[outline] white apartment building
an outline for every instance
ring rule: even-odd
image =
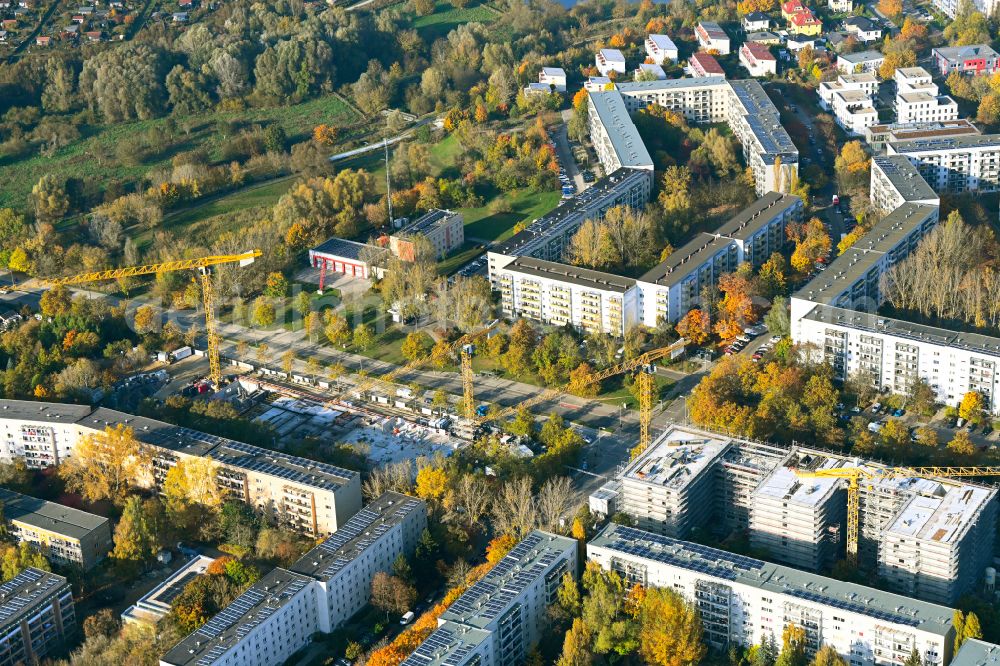
[[[969,639],[964,642],[952,661],[950,666],[1000,666],[1000,646],[983,641],[974,639]]]
[[[660,64],[641,63],[638,68],[634,71],[634,78],[637,80],[645,80],[649,79],[656,80],[664,80],[668,77]]]
[[[992,414],[1000,415],[1000,338],[970,333],[961,333],[849,309],[814,303],[793,325],[793,338],[796,343],[815,345],[816,353],[831,363],[837,376],[843,378],[865,369],[880,387],[899,393],[906,393],[918,377],[924,379],[934,391],[938,402],[957,407],[964,395],[971,391],[980,392]]]
[[[777,60],[766,45],[751,41],[746,41],[739,51],[739,61],[753,77],[763,77],[769,75],[773,76],[777,75]]]
[[[142,480],[150,485],[161,484],[169,468],[181,460],[193,457],[211,457],[218,465],[219,483],[229,497],[244,502],[288,527],[312,536],[330,534],[361,508],[360,476],[357,472],[215,436],[159,421],[104,408],[2,399],[0,403],[0,459],[24,458],[30,468],[44,469],[70,457],[80,437],[120,425],[131,428],[138,440],[154,450],[153,478]]]
[[[674,589],[699,609],[706,641],[720,649],[729,644],[748,645],[761,642],[762,636],[780,644],[785,627],[793,623],[805,630],[807,651],[811,656],[823,645],[830,645],[853,666],[900,666],[916,648],[926,666],[943,666],[951,660],[953,645],[952,609],[858,585],[841,581],[616,524],[609,524],[587,544],[588,559],[620,574],[630,584]]]
[[[367,505],[339,530],[303,556],[289,568],[292,572],[313,578],[317,587],[319,632],[329,633],[337,629],[366,605],[371,597],[371,583],[377,572],[391,573],[393,564],[400,555],[409,556],[414,552],[427,523],[427,507],[423,500],[393,492],[387,492]]]
[[[878,115],[873,103],[878,84],[876,77],[870,73],[860,73],[856,74],[841,74],[836,81],[821,82],[817,90],[820,100],[820,107],[833,112],[836,122],[847,132],[853,135],[863,135],[868,128],[878,124]]]
[[[879,69],[884,62],[885,58],[881,52],[873,50],[859,52],[839,55],[837,59],[837,67],[840,72],[848,74],[855,73],[868,73],[877,74]]]
[[[885,215],[907,203],[923,204],[935,206],[940,206],[940,198],[931,188],[913,165],[906,157],[899,155],[886,156],[882,155],[873,157],[871,163],[870,190],[870,199],[876,209]]]
[[[932,76],[922,67],[896,68],[894,76],[897,91],[894,103],[897,123],[917,123],[951,121],[958,118],[958,103],[947,95],[940,95],[938,86],[932,82]]]
[[[916,247],[922,237],[938,223],[939,207],[925,204],[906,203],[894,210],[880,221],[852,247],[832,261],[827,268],[794,293],[791,299],[792,338],[798,343],[797,322],[818,304],[874,312],[883,302],[880,281],[886,270],[908,256]]]
[[[668,63],[676,63],[678,59],[678,50],[676,45],[668,35],[662,34],[649,34],[645,42],[645,50],[648,57],[652,59],[655,64],[662,65]]]
[[[371,582],[377,572],[389,572],[397,556],[412,554],[426,524],[426,505],[422,500],[395,493],[386,493],[357,514],[335,534],[304,555],[289,569],[275,568],[199,629],[187,636],[161,659],[160,666],[278,666],[310,643],[314,634],[332,632],[368,603],[371,595]]]
[[[713,51],[723,55],[729,54],[731,51],[730,39],[728,35],[717,22],[702,21],[694,28],[695,36],[701,49],[707,51]]]
[[[12,579],[0,585],[0,663],[4,666],[16,666],[42,663],[46,657],[66,646],[66,639],[74,636],[78,628],[71,588],[66,578],[31,567],[19,573]]]
[[[723,274],[735,271],[740,263],[746,262],[758,267],[787,243],[785,230],[789,224],[801,220],[803,205],[801,199],[794,195],[769,192],[721,226],[714,234],[702,233],[687,244],[677,249],[665,260],[638,279],[639,302],[638,306],[645,326],[656,327],[659,321],[676,322],[692,308],[699,307],[701,289],[708,285],[714,286]]]
[[[607,90],[613,88],[613,83],[609,77],[603,76],[590,76],[584,84],[584,88],[589,92],[595,92]]]
[[[625,107],[630,115],[653,104],[683,115],[688,121],[698,123],[716,123],[725,121],[729,102],[728,86],[723,76],[713,76],[642,82],[627,82],[614,85],[616,92],[622,97]]]
[[[549,86],[551,91],[558,92],[565,92],[567,88],[567,81],[566,74],[563,68],[555,67],[543,67],[539,74],[538,83]]]
[[[904,155],[916,165],[920,173],[937,193],[956,193],[970,191],[990,192],[1000,190],[1000,134],[986,135],[967,135],[928,139],[917,139],[900,142],[890,142],[886,148],[888,155]]]
[[[615,91],[588,93],[588,120],[591,139],[599,160],[606,173],[612,173],[623,167],[648,170],[652,174],[653,162],[631,118],[621,94]]]
[[[697,78],[702,77],[717,76],[725,78],[725,72],[715,57],[705,52],[697,52],[692,54],[687,63],[686,72],[691,76]]]
[[[607,211],[617,206],[627,206],[637,210],[645,207],[651,196],[653,171],[649,170],[623,168],[614,172],[572,197],[544,216],[534,220],[522,231],[487,252],[490,278],[494,289],[498,289],[498,262],[506,256],[529,256],[550,261],[560,261],[565,246],[586,219],[602,219]]]
[[[512,666],[525,663],[526,654],[538,643],[549,620],[547,608],[556,601],[562,578],[566,573],[576,578],[579,543],[573,539],[535,530],[529,534],[482,578],[453,603],[438,619],[438,626],[400,666]]]
[[[843,13],[852,13],[854,8],[853,4],[853,0],[828,0],[828,7],[832,12]]]
[[[609,76],[612,71],[622,74],[626,73],[626,63],[624,55],[617,49],[600,49],[595,56],[595,64],[600,74],[604,76]]]
[[[718,465],[729,445],[727,441],[701,431],[674,426],[628,464],[619,476],[621,487],[619,509],[632,517],[637,527],[675,538],[685,538],[693,528],[707,526],[715,504],[715,475],[705,471]]]
[[[275,666],[284,662],[311,641],[312,635],[319,631],[317,587],[312,579],[281,568],[277,568],[270,571],[200,628],[187,636],[160,659],[160,666]]]
[[[822,570],[844,553],[846,534],[846,480],[799,477],[794,471],[864,466],[877,469],[885,466],[853,457],[795,446],[790,449],[668,423],[667,429],[614,480],[592,496],[598,503],[629,515],[637,526],[655,533],[682,539],[694,527],[710,528],[721,537],[736,531],[747,534],[753,547],[769,553],[769,558],[809,570]],[[930,601],[950,603],[979,584],[992,556],[996,510],[995,490],[950,479],[917,479],[900,477],[862,485],[859,500],[859,565],[867,572],[882,571],[894,591]],[[942,530],[935,516],[948,516],[947,530]],[[911,557],[898,555],[907,547],[918,554]],[[923,516],[920,506],[933,508]]]
[[[501,296],[501,306],[505,316],[511,318],[526,317],[545,324],[560,326],[569,325],[588,333],[601,332],[620,338],[639,319],[638,304],[638,292],[635,279],[525,256],[513,257],[505,256],[496,260],[496,279]]]
[[[756,549],[769,553],[770,559],[811,571],[819,571],[832,565],[841,549],[843,535],[840,531],[846,520],[846,494],[841,480],[829,478],[802,478],[796,475],[795,469],[826,469],[848,466],[850,462],[839,456],[825,456],[805,451],[795,451],[766,477],[752,492],[750,519],[750,543]]]
[[[954,19],[959,9],[961,4],[960,0],[933,0],[933,4],[950,18]],[[993,17],[997,10],[997,0],[974,0],[974,5],[976,10],[981,12],[988,17]]]

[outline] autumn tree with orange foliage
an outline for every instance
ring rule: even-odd
[[[739,435],[761,439],[774,438],[783,441],[811,437],[825,443],[836,443],[843,436],[837,422],[835,408],[841,396],[833,385],[830,368],[826,366],[785,366],[775,362],[759,364],[744,356],[735,355],[723,358],[693,391],[688,401],[691,418],[697,424]]]
[[[903,5],[902,0],[878,0],[877,8],[880,13],[892,19],[897,19],[902,15]]]
[[[819,259],[829,256],[832,249],[832,241],[821,220],[815,217],[803,224],[789,225],[786,230],[789,238],[795,243],[795,248],[791,257],[790,263],[793,269],[802,274],[808,273]]]
[[[676,325],[676,330],[678,335],[695,345],[701,345],[709,339],[711,331],[711,322],[709,314],[700,309],[692,309],[680,319]]]
[[[737,4],[737,10],[742,15],[746,15],[755,12],[769,12],[773,10],[775,5],[774,0],[740,0]]]
[[[719,313],[720,317],[715,326],[716,333],[724,340],[731,340],[741,334],[746,325],[754,322],[757,318],[752,301],[753,293],[753,286],[748,276],[742,271],[721,276],[719,280],[719,289],[725,295],[719,305]]]
[[[320,124],[313,129],[313,138],[316,143],[326,146],[331,146],[335,144],[339,134],[339,128],[325,124]]]

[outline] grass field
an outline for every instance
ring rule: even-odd
[[[490,209],[493,200],[487,201],[483,207],[460,209],[465,218],[465,238],[476,238],[491,241],[502,241],[512,236],[514,226],[521,221],[528,222],[549,212],[558,205],[561,197],[560,192],[556,191],[539,193],[526,190],[519,190],[506,195],[510,206],[510,212],[493,213]]]
[[[424,40],[429,42],[444,36],[453,29],[461,24],[474,22],[487,23],[496,19],[498,15],[496,11],[489,7],[482,5],[476,5],[458,9],[454,7],[446,0],[439,0],[436,5],[434,14],[417,17],[413,21],[413,26]]]
[[[87,130],[80,139],[49,157],[36,156],[14,161],[0,161],[0,207],[12,206],[19,208],[26,206],[32,187],[43,175],[51,173],[64,178],[91,178],[103,183],[118,181],[126,183],[136,182],[152,169],[168,165],[172,157],[180,152],[202,148],[212,161],[220,160],[225,141],[218,133],[218,122],[232,122],[244,125],[276,123],[282,127],[291,141],[300,141],[319,123],[347,126],[362,120],[357,113],[338,96],[328,95],[323,97],[287,107],[250,109],[242,112],[220,113],[213,112],[176,119],[167,118],[111,124]],[[145,163],[135,166],[121,164],[116,157],[116,148],[125,140],[152,130],[166,130],[169,122],[176,122],[178,129],[172,134],[180,140]]]

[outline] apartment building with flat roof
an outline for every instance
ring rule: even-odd
[[[1000,666],[1000,646],[983,641],[974,639],[969,639],[964,642],[952,661],[950,666]]]
[[[987,407],[993,414],[1000,415],[1000,337],[951,330],[915,323],[867,312],[815,303],[797,322],[793,329],[795,343],[812,346],[816,357],[830,363],[836,376],[842,379],[864,371],[879,388],[906,395],[918,379],[925,380],[934,392],[936,401],[957,408],[966,392],[974,391],[983,396]]]
[[[653,171],[653,162],[629,114],[621,94],[614,91],[588,93],[588,120],[591,140],[599,160],[606,173],[612,173],[623,167]]]
[[[393,492],[387,492],[367,505],[335,533],[304,555],[288,569],[292,572],[308,576],[316,581],[319,631],[330,633],[338,628],[367,604],[371,596],[371,583],[378,572],[390,573],[394,562],[401,555],[409,557],[414,552],[427,523],[427,506],[423,500]]]
[[[131,428],[136,438],[154,451],[152,478],[140,480],[148,485],[162,484],[168,470],[180,460],[195,457],[209,457],[218,464],[219,485],[229,497],[242,501],[286,526],[312,536],[330,534],[361,508],[360,476],[358,472],[244,443],[155,420],[104,408],[10,400],[1,400],[0,405],[0,458],[24,457],[31,467],[40,468],[51,466],[71,456],[76,443],[82,436],[120,426]]]
[[[506,261],[497,256],[497,281],[501,297],[501,307],[505,316],[511,318],[526,317],[545,324],[560,326],[569,325],[588,333],[601,332],[622,338],[626,330],[639,320],[638,293],[634,279],[570,265],[522,256],[508,257]]]
[[[87,571],[103,560],[112,547],[111,526],[107,518],[60,504],[43,500],[0,488],[0,503],[3,520],[7,523],[10,535],[19,542],[26,542],[34,545],[52,561],[64,564],[75,564]]]
[[[864,138],[875,154],[881,154],[885,152],[887,144],[891,142],[900,142],[919,139],[937,139],[957,136],[978,135],[982,132],[967,119],[954,119],[956,120],[902,124],[898,123],[884,124],[879,124],[866,128]]]
[[[921,238],[938,223],[939,207],[925,204],[905,203],[891,212],[881,220],[851,248],[837,257],[821,272],[792,295],[791,302],[792,335],[796,342],[796,322],[803,317],[817,304],[830,305],[873,312],[882,304],[881,277],[891,267],[903,260],[915,249]]]
[[[938,193],[959,193],[968,191],[991,192],[1000,190],[1000,134],[968,135],[928,139],[919,139],[888,143],[886,150],[889,155],[904,155],[913,162],[930,186]]]
[[[694,30],[695,36],[701,50],[718,53],[722,55],[729,54],[731,50],[731,43],[729,35],[724,30],[717,22],[706,21],[702,21],[696,25]]]
[[[528,651],[538,643],[549,620],[547,608],[556,601],[558,589],[565,574],[576,577],[579,543],[574,539],[536,530],[529,534],[484,576],[457,599],[438,619],[438,626],[404,662],[401,666],[486,666],[524,663]]]
[[[528,256],[549,261],[561,261],[565,246],[586,219],[602,220],[606,212],[614,207],[625,206],[638,210],[644,208],[649,201],[652,189],[652,170],[622,168],[599,180],[590,187],[573,196],[545,215],[530,222],[526,228],[506,241],[498,244],[488,252],[489,275],[494,289],[498,289],[497,274],[497,263],[501,256]]]
[[[668,35],[664,34],[649,34],[644,45],[647,56],[652,59],[655,64],[663,65],[669,62],[676,63],[678,59],[678,50],[676,45]]]
[[[77,623],[70,585],[64,577],[34,568],[28,568],[0,586],[0,666],[18,666],[24,664],[35,664],[64,645],[65,641],[76,633]]]
[[[896,86],[896,96],[894,102],[897,123],[942,122],[958,119],[958,104],[951,97],[941,94],[937,85],[933,83],[930,73],[921,67],[904,67],[895,69],[894,78]]]
[[[278,568],[272,570],[199,629],[187,636],[161,659],[160,664],[174,666],[275,666],[284,662],[311,642],[316,632],[331,633],[370,601],[372,579],[378,571],[389,572],[398,555],[411,555],[426,525],[426,504],[421,500],[389,491],[369,504],[336,532],[304,555],[288,569]]]
[[[938,68],[939,74],[944,78],[954,71],[975,76],[982,75],[989,75],[1000,70],[1000,55],[988,44],[945,47],[932,48],[932,56]]]
[[[415,261],[418,245],[415,239],[424,238],[435,258],[443,257],[453,250],[462,246],[464,242],[464,216],[460,213],[443,209],[432,209],[390,236],[389,240],[392,253],[405,261]]]
[[[802,199],[794,195],[769,192],[740,212],[712,233],[703,233],[696,236],[638,279],[638,307],[645,325],[655,328],[659,321],[676,322],[692,308],[699,306],[702,288],[709,285],[715,286],[722,275],[735,271],[740,263],[747,262],[759,268],[773,252],[780,251],[787,241],[785,231],[788,225],[801,220],[803,209]]]
[[[951,661],[953,646],[952,608],[825,577],[784,566],[611,523],[587,544],[588,559],[622,576],[630,584],[674,589],[699,609],[706,642],[720,649],[730,644],[747,645],[758,643],[764,638],[780,644],[784,628],[792,623],[804,629],[806,653],[811,656],[823,645],[830,645],[853,666],[901,665],[916,648],[925,666],[943,666]]]
[[[916,168],[904,155],[878,155],[871,159],[870,198],[873,206],[884,215],[890,213],[906,203],[923,204],[935,206],[940,206],[940,198],[927,183]]]

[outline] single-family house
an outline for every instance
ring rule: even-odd
[[[743,28],[746,33],[769,30],[771,26],[771,20],[769,15],[762,12],[752,12],[743,16],[742,23]]]
[[[172,14],[172,21],[175,23],[184,23],[188,22],[189,16],[187,12],[177,12]]]
[[[848,18],[844,22],[844,29],[849,33],[855,35],[859,41],[866,43],[882,39],[883,32],[880,26],[870,19],[862,16]]]
[[[756,32],[748,33],[746,37],[747,41],[757,42],[758,43],[768,45],[779,45],[783,42],[781,36],[773,32],[767,31],[760,31]]]
[[[831,12],[838,13],[843,13],[847,14],[853,12],[853,0],[828,0],[828,7]]]
[[[37,46],[43,47],[47,47],[51,45],[51,36],[38,36],[35,41]]]

